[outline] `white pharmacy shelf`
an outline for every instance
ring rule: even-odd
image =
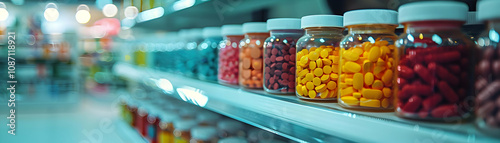
[[[487,143],[500,142],[500,137],[488,136],[477,130],[472,122],[448,123],[424,122],[404,119],[396,117],[393,112],[363,112],[341,108],[337,103],[327,102],[312,102],[298,99],[294,96],[273,95],[267,94],[260,90],[247,90],[232,86],[226,86],[215,83],[202,81],[173,74],[135,66],[124,63],[117,63],[112,70],[118,75],[133,81],[141,82],[148,86],[162,91],[168,95],[236,119],[291,139],[300,142],[412,142],[450,142],[454,143],[467,142]]]

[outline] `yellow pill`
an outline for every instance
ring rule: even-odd
[[[379,90],[383,88],[384,86],[382,81],[380,80],[375,80],[372,85],[372,88],[376,89],[380,89]]]
[[[300,52],[305,55],[306,55],[310,52],[306,49],[302,49]]]
[[[301,91],[302,87],[300,84],[296,86],[296,89],[300,89],[296,91],[297,93],[298,94],[302,96],[303,94],[302,89]]]
[[[373,69],[373,63],[368,60],[364,60],[363,63],[363,73],[371,72]]]
[[[341,97],[347,96],[351,96],[354,91],[352,87],[347,87],[349,88],[342,89],[340,93],[341,95]]]
[[[345,81],[346,75],[345,74],[341,74],[339,78],[340,78],[340,81]]]
[[[354,106],[358,106],[359,104],[359,100],[356,98],[352,96],[344,96],[346,97],[341,97],[342,104],[343,103],[347,105]]]
[[[339,77],[338,74],[332,73],[330,75],[330,79],[336,81],[337,81]]]
[[[319,53],[314,51],[314,52],[309,53],[309,59],[312,60],[317,60],[319,57]]]
[[[316,62],[318,68],[322,68],[323,67],[323,63],[321,59],[317,59]]]
[[[353,73],[358,72],[361,70],[361,66],[358,64],[354,62],[346,62],[344,68],[345,66],[345,70],[349,72],[355,72]]]
[[[371,107],[380,107],[380,100],[375,99],[371,99],[361,98],[360,102],[360,106]]]
[[[302,58],[301,56],[300,63],[300,64],[305,65],[309,62],[309,60],[308,56],[303,56]]]
[[[333,98],[337,97],[337,90],[329,90],[329,92],[328,97]]]
[[[385,61],[380,58],[379,58],[376,63],[377,66],[385,66]]]
[[[367,51],[363,52],[362,57],[368,58],[369,53],[370,52]]]
[[[323,65],[328,66],[332,64],[332,61],[328,59],[322,59]]]
[[[303,79],[299,82],[302,84],[306,84],[306,82],[308,82],[306,78]]]
[[[385,46],[390,42],[386,41],[377,41],[376,40],[375,45],[381,46]]]
[[[338,56],[331,56],[332,58],[331,59],[333,64],[338,64],[340,60],[340,57]]]
[[[386,96],[387,98],[391,97],[392,93],[391,89],[386,87],[387,88],[383,88],[383,90],[382,90],[385,98]]]
[[[318,77],[322,75],[323,75],[323,69],[321,68],[316,68],[314,71],[314,75]]]
[[[326,90],[327,88],[328,87],[324,84],[322,84],[316,87],[315,88],[316,91],[318,92],[322,92]]]
[[[297,76],[296,81],[300,82],[302,79],[303,78],[298,77]]]
[[[360,90],[362,89],[364,84],[363,79],[363,74],[361,73],[355,73],[353,79],[353,85],[354,89]]]
[[[323,58],[327,58],[329,56],[329,52],[328,49],[324,49],[320,52],[320,56]]]
[[[361,98],[362,94],[358,92],[354,92],[353,95],[353,97],[358,98],[358,99]]]
[[[325,90],[321,92],[320,93],[320,97],[323,99],[328,97],[329,95],[329,90]]]
[[[321,84],[321,79],[319,77],[315,77],[313,80],[313,84],[317,86]]]
[[[392,84],[392,80],[393,74],[392,70],[388,69],[389,70],[386,70],[381,79],[385,85],[390,85]]]
[[[332,71],[332,70],[331,66],[324,66],[323,68],[323,72],[326,74],[330,74]]]
[[[388,45],[388,48],[392,50],[393,50],[397,47],[394,45]]]
[[[301,88],[302,92],[304,95],[302,96],[307,96],[306,93],[307,95],[308,91],[306,87],[307,86],[302,86]]]
[[[374,76],[371,72],[367,72],[364,77],[364,81],[367,86],[373,85],[372,84],[374,80]]]
[[[349,85],[353,85],[353,79],[351,78],[346,78],[345,81],[346,84]]]
[[[300,77],[302,77],[306,76],[307,73],[308,75],[309,71],[310,70],[305,69],[301,71],[298,73],[299,78]]]
[[[352,49],[352,54],[358,56],[358,57],[363,54],[364,50],[363,52],[363,49],[359,48],[356,48]]]
[[[312,90],[314,89],[314,84],[311,82],[307,82],[306,85],[307,89]]]
[[[381,99],[383,95],[383,94],[381,90],[373,89],[366,89],[366,88],[362,90],[362,95],[364,98],[373,99]]]
[[[308,93],[309,97],[313,99],[317,96],[317,94],[314,90],[310,90]]]
[[[326,82],[330,81],[330,76],[328,75],[322,75],[321,78],[320,78],[322,83],[326,83]]]
[[[309,64],[309,68],[310,70],[314,70],[315,69],[317,65],[315,61],[311,61]]]
[[[347,51],[341,56],[345,59],[351,61],[355,61],[359,59],[359,56],[355,54],[352,53],[352,51]]]
[[[374,71],[373,69],[373,74],[376,75],[380,73],[381,72],[386,69],[384,66],[375,66]]]
[[[324,48],[320,47],[314,50],[314,51],[318,53],[319,55],[320,53]]]
[[[327,84],[327,88],[331,90],[334,90],[336,87],[336,82],[332,81],[329,81]]]
[[[380,56],[381,55],[380,50],[381,49],[377,46],[373,46],[370,50],[368,56],[368,60],[370,60],[372,62],[376,62]]]
[[[311,52],[315,51],[317,48],[316,47],[312,47],[308,50]]]
[[[390,104],[389,99],[386,98],[381,101],[381,106],[384,108],[388,108]]]
[[[312,73],[307,73],[305,77],[306,81],[312,81],[314,77],[314,74]]]
[[[339,65],[332,65],[332,72],[335,73],[339,73],[340,71]]]
[[[296,73],[298,73],[304,69],[300,66],[296,66]]]
[[[382,55],[389,54],[390,53],[390,49],[386,46],[381,46],[381,51]]]

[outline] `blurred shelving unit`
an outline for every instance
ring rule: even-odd
[[[293,96],[273,95],[266,94],[262,91],[240,89],[236,87],[217,84],[179,76],[142,67],[138,67],[125,63],[118,63],[113,70],[115,74],[140,83],[163,92],[167,95],[219,113],[283,136],[299,142],[343,141],[366,142],[466,142],[500,142],[500,139],[485,135],[476,129],[472,122],[456,123],[438,123],[407,120],[396,117],[393,112],[361,112],[342,108],[336,103],[317,103],[298,99]]]

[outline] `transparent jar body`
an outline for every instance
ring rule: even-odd
[[[218,56],[218,46],[219,44],[222,39],[221,37],[211,37],[206,39],[198,45],[199,61],[199,63],[197,63],[197,70],[198,78],[202,80],[213,81],[217,81]]]
[[[264,44],[264,57],[263,55],[264,63],[264,90],[269,93],[278,94],[291,94],[295,93],[295,70],[296,44],[298,39],[303,36],[304,32],[303,30],[271,30],[270,33],[271,37],[267,38]]]
[[[147,118],[146,131],[147,137],[150,141],[152,143],[156,143],[158,142],[157,137],[158,135],[157,128],[159,125],[159,118],[158,120],[157,116],[149,114]]]
[[[429,21],[411,22],[405,23],[405,33],[401,35],[396,43],[399,53],[397,72],[397,90],[393,92],[396,93],[396,115],[400,117],[421,120],[428,120],[450,122],[461,120],[471,117],[473,109],[474,96],[473,85],[474,61],[473,57],[474,49],[472,42],[467,36],[460,31],[460,27],[464,22],[444,21]]]
[[[238,76],[239,48],[238,48],[240,41],[245,37],[242,35],[229,35],[224,37],[224,39],[220,42],[219,47],[219,53],[218,82],[222,84],[237,85],[238,85]]]
[[[173,135],[174,133],[174,143],[189,143],[191,138],[191,134],[189,130],[176,130],[178,129],[174,130]]]
[[[172,122],[165,122],[161,121],[159,124],[159,126],[158,141],[161,143],[170,143],[174,142],[174,136],[173,132],[175,129]]]
[[[147,53],[145,48],[145,44],[138,44],[135,46],[137,46],[134,52],[134,58],[132,58],[136,61],[134,62],[137,66],[146,67],[147,65]]]
[[[194,78],[197,78],[197,74],[198,70],[197,65],[198,64],[200,60],[200,56],[199,56],[197,47],[202,41],[202,39],[193,39],[186,43],[183,55],[184,58],[182,58],[184,62],[181,64],[183,64],[185,69],[186,69],[184,73],[186,76]]]
[[[345,28],[331,27],[313,27],[305,29],[305,35],[298,40],[296,48],[296,96],[301,99],[314,100],[337,100],[337,84],[339,68],[338,66],[340,58],[339,52],[340,50],[339,44],[343,37],[342,33]]]
[[[187,70],[185,66],[185,60],[186,56],[185,54],[186,50],[184,48],[186,44],[186,42],[181,40],[176,43],[172,51],[174,61],[174,69],[171,71],[174,73],[182,75],[185,75],[186,70]]]
[[[240,41],[239,50],[239,85],[244,88],[255,89],[261,89],[263,85],[262,81],[263,79],[262,69],[263,65],[263,59],[262,54],[263,46],[264,42],[269,35],[269,33],[246,33],[245,38]]]
[[[338,85],[340,88],[338,96],[338,102],[342,107],[355,109],[376,110],[393,110],[393,93],[395,82],[393,77],[396,65],[395,58],[397,55],[397,49],[394,44],[398,37],[394,32],[397,25],[377,24],[356,25],[348,26],[349,32],[344,38],[341,43],[340,62],[339,67],[340,69],[339,74]]]
[[[488,21],[486,29],[477,39],[476,43],[479,48],[478,57],[478,64],[476,64],[476,74],[475,91],[477,95],[476,100],[476,126],[485,133],[495,136],[499,136],[500,134],[500,61],[500,47],[499,43],[500,19]]]

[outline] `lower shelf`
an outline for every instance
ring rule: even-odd
[[[114,67],[115,74],[133,80],[162,91],[168,95],[176,98],[208,109],[278,134],[300,142],[348,141],[361,142],[500,142],[500,138],[487,136],[477,130],[472,122],[444,123],[424,122],[402,119],[395,116],[393,112],[363,112],[342,108],[336,103],[320,103],[301,100],[293,96],[284,96],[267,94],[260,90],[244,90],[237,87],[226,86],[215,83],[201,81],[177,75],[134,66],[126,63],[117,63]]]

